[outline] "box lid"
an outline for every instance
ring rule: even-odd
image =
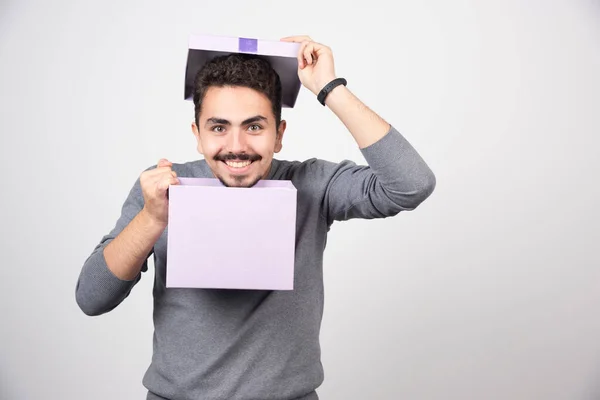
[[[300,47],[299,43],[238,37],[207,35],[191,35],[189,39],[189,45],[185,77],[184,100],[192,100],[194,80],[199,70],[209,61],[218,56],[236,53],[253,54],[267,59],[278,74],[282,85],[282,107],[294,108],[301,85],[298,75],[298,66],[297,57]]]

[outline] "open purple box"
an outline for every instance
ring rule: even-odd
[[[243,53],[254,54],[267,59],[278,74],[282,84],[282,107],[294,108],[301,87],[301,83],[298,76],[298,66],[297,57],[300,47],[299,43],[236,37],[208,35],[191,35],[189,39],[189,45],[185,77],[184,100],[192,100],[194,80],[198,71],[210,60],[217,56],[235,53]]]
[[[295,250],[297,190],[289,180],[261,180],[252,188],[225,187],[218,179],[180,177],[180,185],[172,185],[169,189],[169,218],[167,234],[167,251],[166,286],[170,288],[203,288],[277,290],[293,290]]]

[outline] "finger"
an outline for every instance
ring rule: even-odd
[[[313,49],[313,53],[317,55],[318,56],[326,52],[330,52],[331,54],[331,49],[327,46],[317,42],[312,41]]]
[[[148,169],[141,174],[139,178],[142,186],[147,188],[154,187],[163,179],[165,175],[171,176],[177,179],[177,173],[171,169],[172,163],[165,158],[159,160],[155,168]]]
[[[164,185],[168,186],[170,184],[178,184],[179,180],[175,171],[170,170],[166,170],[161,173],[150,177],[154,185],[159,186],[164,190]],[[176,183],[170,183],[174,181]]]
[[[157,167],[161,167],[172,166],[172,163],[168,160],[164,158],[163,158],[161,159],[160,159],[157,165]]]
[[[156,165],[157,168],[166,167],[172,167],[173,165],[173,163],[169,160],[166,158],[163,158],[159,159]]]
[[[145,171],[141,173],[140,177],[139,178],[140,182],[143,186],[150,187],[147,185],[155,185],[158,181],[158,177],[162,174],[164,173],[163,168],[156,167]]]
[[[305,45],[304,41],[300,46],[299,51],[298,49],[297,59],[299,67],[302,69],[304,66],[303,52]]]
[[[314,46],[312,43],[308,43],[304,48],[303,55],[308,65],[311,65],[313,62],[313,56]]]
[[[144,172],[141,176],[141,179],[147,182],[154,182],[154,183],[158,182],[163,175],[167,174],[171,174],[172,170],[171,167],[165,166],[167,167],[159,167],[153,168]]]
[[[169,177],[165,177],[158,182],[156,188],[158,189],[156,190],[158,195],[163,195],[168,189],[170,185],[177,185],[180,183],[178,178],[176,178],[172,176],[167,176]]]
[[[309,36],[303,35],[300,35],[296,36],[289,36],[281,38],[280,40],[286,42],[293,42],[300,43],[306,41],[312,41],[312,40]]]
[[[306,47],[308,46],[310,42],[308,41],[303,41],[299,49],[298,54],[298,63],[301,69],[303,69],[307,64],[305,60],[305,55],[304,55]]]

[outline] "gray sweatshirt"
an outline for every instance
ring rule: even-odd
[[[165,231],[155,245],[152,254],[155,266],[153,356],[142,383],[148,390],[148,399],[193,399],[264,400],[317,399],[316,389],[323,383],[324,375],[320,354],[319,334],[323,312],[323,257],[328,232],[333,222],[357,218],[369,219],[396,216],[400,211],[413,210],[433,192],[436,182],[434,174],[405,137],[392,127],[385,137],[361,151],[368,165],[359,165],[347,160],[337,163],[316,159],[293,161],[274,160],[267,179],[291,180],[297,190],[297,212],[294,291],[282,291],[165,288],[167,239]],[[83,313],[96,317],[114,309],[127,297],[147,268],[146,261],[139,276],[131,281],[120,280],[108,269],[102,250],[132,219],[143,207],[143,199],[138,178],[123,205],[121,214],[112,230],[103,237],[84,263],[76,287],[76,300]],[[215,177],[204,160],[172,165],[179,177]]]

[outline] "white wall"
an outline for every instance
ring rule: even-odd
[[[23,1],[0,2],[0,160],[2,240],[0,294],[0,399],[143,399],[141,380],[151,356],[152,271],[146,274],[131,296],[118,309],[97,319],[85,316],[75,304],[74,287],[82,263],[103,234],[113,226],[130,186],[142,170],[164,156],[181,162],[198,157],[189,125],[194,115],[191,103],[181,100],[188,33],[207,33],[276,39],[292,34],[307,34],[333,48],[338,74],[347,78],[352,91],[402,131],[437,173],[437,191],[418,209],[392,219],[341,223],[332,229],[326,253],[326,305],[322,336],[326,381],[318,391],[323,399],[405,399],[568,400],[600,398],[600,280],[598,186],[600,131],[600,4],[596,1],[400,1],[373,0],[353,7],[346,1],[129,2]],[[337,118],[304,89],[295,110],[283,110],[289,124],[281,158],[302,159],[315,156],[337,161],[347,157],[363,163],[356,145]]]

